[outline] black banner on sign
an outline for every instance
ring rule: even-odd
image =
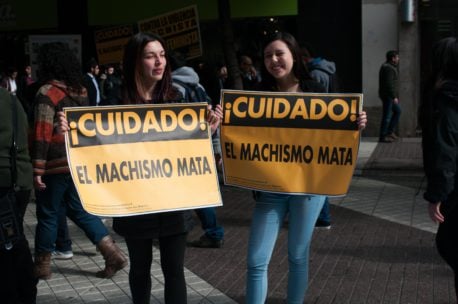
[[[280,125],[284,128],[301,128],[318,129],[341,130],[358,130],[356,122],[358,112],[361,106],[361,95],[329,94],[295,94],[273,93],[241,91],[236,94],[227,91],[222,93],[222,100],[224,100],[224,116],[223,125],[261,127],[271,127]]]
[[[184,139],[183,140],[201,139],[206,138],[207,134],[206,114],[207,110],[206,105],[203,104],[199,106],[195,104],[189,107],[182,107],[187,104],[174,105],[172,104],[158,107],[145,106],[132,108],[131,106],[103,107],[91,107],[84,111],[67,111],[67,117],[70,128],[69,137],[71,147],[83,147],[97,145],[124,143],[147,142]]]

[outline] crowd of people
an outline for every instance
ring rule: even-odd
[[[184,63],[177,65],[162,38],[156,34],[138,33],[131,37],[125,47],[122,65],[118,68],[108,64],[100,74],[100,67],[94,59],[87,61],[82,74],[78,60],[66,44],[55,42],[42,45],[39,55],[39,79],[33,79],[30,66],[26,66],[19,81],[16,69],[9,69],[1,83],[0,96],[3,111],[0,123],[2,142],[0,154],[0,193],[4,194],[10,189],[11,183],[15,185],[21,227],[26,207],[35,188],[37,221],[33,260],[27,240],[23,238],[8,249],[0,248],[0,267],[11,275],[8,284],[0,284],[0,298],[7,303],[35,303],[37,281],[51,279],[51,257],[71,258],[71,243],[66,221],[67,217],[77,224],[105,258],[105,268],[95,274],[102,278],[111,278],[130,263],[129,282],[133,303],[149,303],[151,291],[152,246],[157,239],[161,257],[161,266],[164,277],[164,303],[188,303],[184,270],[185,246],[223,248],[224,229],[217,223],[214,207],[196,211],[205,232],[200,239],[188,243],[187,234],[194,227],[193,215],[188,211],[177,211],[113,218],[113,230],[124,238],[128,251],[127,255],[117,246],[101,219],[84,210],[69,172],[63,136],[69,129],[62,107],[113,105],[125,104],[134,105],[193,101],[192,90],[200,88],[204,91],[205,77],[199,78],[199,68],[192,69]],[[253,212],[248,243],[246,274],[246,303],[255,304],[266,303],[268,290],[267,279],[268,266],[281,225],[287,218],[289,222],[288,237],[288,257],[289,265],[286,301],[290,303],[303,303],[308,285],[309,250],[315,225],[326,200],[324,195],[303,195],[255,191],[254,196],[256,203]],[[436,74],[431,87],[431,100],[425,113],[438,113],[432,117],[425,115],[423,121],[425,128],[424,150],[428,187],[425,197],[430,203],[431,218],[439,223],[438,247],[441,254],[457,275],[457,249],[454,242],[457,221],[455,164],[457,143],[455,122],[457,79],[457,43],[454,38],[438,44],[435,52]],[[240,69],[244,90],[307,93],[332,91],[329,76],[325,80],[322,73],[312,73],[312,66],[320,64],[318,60],[306,56],[294,37],[288,33],[278,32],[267,38],[262,48],[262,64],[255,66],[250,56],[244,54],[239,57]],[[223,113],[217,94],[221,88],[227,88],[227,69],[223,63],[214,73],[215,94],[208,94],[208,124],[216,138]],[[17,182],[12,182],[9,138],[14,131],[18,136]],[[7,112],[20,102],[18,114],[19,130],[15,130]],[[380,140],[386,142],[393,124],[384,119]],[[359,129],[364,129],[367,123],[366,112],[360,111],[356,122]],[[329,68],[332,62],[320,61]],[[396,103],[393,98],[390,102],[392,108]],[[326,226],[331,227],[328,216]]]

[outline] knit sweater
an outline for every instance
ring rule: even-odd
[[[88,100],[86,91],[84,89],[82,94],[78,94],[69,89],[62,82],[52,81],[42,86],[37,93],[35,100],[35,121],[32,142],[32,150],[31,155],[33,167],[33,172],[35,176],[40,176],[48,174],[52,174],[69,173],[69,169],[66,154],[64,135],[60,133],[55,129],[57,112],[62,110],[65,107],[88,106]]]

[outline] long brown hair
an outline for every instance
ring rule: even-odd
[[[166,50],[166,45],[164,41],[160,36],[153,34],[140,32],[131,37],[124,49],[123,64],[124,86],[123,94],[124,98],[123,103],[126,104],[158,103],[165,103],[175,99],[177,92],[172,85],[170,62],[168,52],[166,51],[166,65],[162,79],[157,83],[152,94],[152,100],[150,101],[144,99],[140,92],[142,75],[141,74],[141,67],[144,47],[149,43],[157,40],[162,46]]]

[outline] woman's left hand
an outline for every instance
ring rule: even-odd
[[[63,111],[59,111],[58,113],[57,111],[57,129],[58,133],[63,134],[64,134],[70,130],[65,114]]]
[[[208,105],[208,109],[207,122],[209,123],[212,133],[213,134],[217,129],[223,117],[223,112],[222,108],[220,104],[216,105],[217,106],[213,110],[211,105]]]
[[[357,121],[358,126],[360,130],[362,130],[366,127],[367,121],[367,115],[365,111],[361,111],[358,116]]]

